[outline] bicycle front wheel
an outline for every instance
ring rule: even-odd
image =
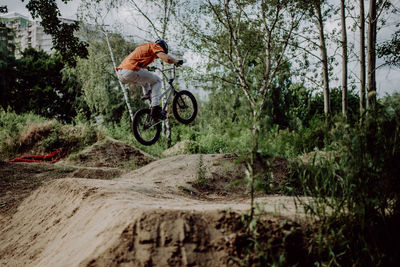
[[[197,114],[198,109],[196,100],[192,93],[189,92],[189,91],[183,90],[176,93],[172,103],[173,113],[176,119],[180,122],[184,124],[188,124],[192,122],[195,118]]]
[[[160,122],[154,121],[150,115],[151,111],[150,109],[141,109],[135,113],[132,123],[132,131],[135,137],[140,143],[144,145],[149,146],[155,143],[159,139],[161,130],[161,126]]]

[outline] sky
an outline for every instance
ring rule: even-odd
[[[377,84],[377,92],[379,97],[396,92],[400,93],[400,69],[385,67],[377,70],[376,74]],[[144,33],[136,29],[138,25],[135,25],[131,10],[127,9],[119,9],[116,15],[111,14],[111,18],[116,18],[118,24],[122,25],[122,30],[125,34],[130,33],[129,35],[133,36],[137,41],[148,40],[148,38],[144,37]],[[57,0],[57,3],[63,17],[71,19],[75,19],[80,2],[80,0],[73,0],[64,5],[61,0]],[[0,5],[4,5],[8,6],[8,12],[17,12],[30,18],[31,18],[29,13],[25,6],[28,0],[23,3],[21,0],[0,0]],[[387,30],[383,29],[383,31],[379,32],[378,38],[383,39],[388,39],[393,29],[393,28]],[[349,64],[349,70],[355,74],[359,73],[359,66],[357,62]],[[358,34],[349,32],[348,39],[354,42],[356,47],[358,46]],[[341,68],[339,67],[334,69],[334,75],[340,78],[341,76]],[[398,6],[400,6],[400,0],[394,0],[393,2]],[[332,86],[337,86],[340,84],[340,80],[337,85],[332,81]],[[328,29],[337,21],[325,27]],[[378,60],[378,66],[381,61]],[[108,23],[114,23],[109,21],[108,21]]]

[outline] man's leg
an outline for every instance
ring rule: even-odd
[[[145,69],[139,69],[141,70],[137,71],[138,77],[136,83],[141,84],[139,85],[145,86],[145,84],[149,84],[152,88],[151,87],[152,106],[158,106],[160,103],[160,93],[162,85],[161,83],[161,79],[156,75],[149,71]]]
[[[125,72],[121,74],[122,78],[127,82],[131,83],[135,83],[141,85],[144,93],[149,91],[149,85],[153,86],[152,87],[151,92],[151,108],[152,106],[151,114],[153,118],[157,119],[161,117],[160,97],[161,93],[161,86],[162,88],[161,80],[158,76],[152,73],[145,69],[141,69],[138,71],[122,70]]]
[[[117,72],[119,78],[121,82],[126,83],[137,84],[142,86],[143,94],[143,99],[149,99],[145,96],[151,97],[149,95],[151,92],[152,100],[152,106],[156,106],[159,105],[160,92],[161,88],[161,79],[156,75],[152,73],[145,69],[141,69],[137,71],[135,71],[124,69],[122,69]],[[150,84],[154,88],[150,89]]]
[[[150,101],[151,95],[151,91],[150,84],[148,83],[144,83],[146,84],[142,85],[143,95],[144,96],[140,99],[145,100],[149,99]]]

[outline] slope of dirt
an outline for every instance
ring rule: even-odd
[[[74,169],[70,167],[55,167],[54,165],[39,163],[13,163],[0,161],[0,218],[6,214],[9,214],[14,212],[21,201],[25,198],[34,190],[40,186],[43,182],[55,179],[63,178],[67,177],[69,173],[73,172]]]
[[[62,164],[32,163],[26,163],[4,162],[0,162],[0,219],[9,215],[15,213],[17,206],[28,196],[43,183],[58,179],[69,177],[76,177],[92,179],[112,179],[119,176],[123,173],[127,172],[126,170],[114,168],[105,168],[83,167]]]
[[[0,266],[114,266],[126,263],[135,266],[217,266],[226,265],[229,259],[237,252],[240,245],[240,214],[249,209],[249,200],[241,194],[237,193],[235,198],[223,198],[218,193],[201,200],[195,195],[197,190],[193,185],[198,180],[199,169],[204,168],[208,174],[221,165],[226,160],[226,155],[181,155],[156,161],[113,180],[107,180],[72,178],[58,179],[44,184],[23,201],[11,218],[3,221],[0,230]],[[280,215],[296,219],[297,215],[293,199],[289,197],[269,196],[256,199],[269,214]],[[278,222],[280,217],[274,217],[270,222]]]
[[[146,165],[155,160],[155,158],[143,151],[135,147],[126,144],[120,141],[107,137],[75,155],[73,155],[65,161],[69,164],[90,167],[115,167],[131,169],[135,169]]]

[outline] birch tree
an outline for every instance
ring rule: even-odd
[[[109,10],[114,6],[106,6],[105,10],[100,3],[84,0],[83,0],[80,7],[81,13],[82,11],[81,17],[87,20],[92,20],[87,22],[94,24],[97,30],[101,32],[104,37],[106,41],[113,69],[116,77],[117,77],[117,65],[113,51],[111,45],[110,46],[109,34],[108,30],[106,26],[105,20],[109,13]],[[119,86],[124,96],[125,103],[129,113],[131,120],[133,120],[133,113],[127,88],[123,85],[121,81],[118,80]]]
[[[360,0],[360,17],[359,21],[360,37],[360,109],[361,123],[366,107],[366,100],[365,96],[366,86],[366,72],[365,51],[365,15],[364,0]]]
[[[331,113],[330,92],[330,73],[331,67],[334,57],[330,57],[328,54],[328,37],[325,28],[326,20],[330,18],[333,10],[332,4],[325,0],[297,0],[300,9],[307,13],[302,23],[302,29],[298,34],[299,41],[297,47],[297,53],[303,53],[303,60],[307,63],[302,63],[297,60],[300,67],[304,69],[302,75],[303,78],[309,80],[316,88],[322,88],[324,101],[324,113],[326,117]],[[310,78],[308,73],[316,73],[320,71],[321,79],[323,81],[318,80],[318,74]],[[311,56],[311,60],[309,60],[309,56]]]
[[[105,20],[109,13],[109,10],[114,6],[107,6],[106,2],[106,8],[103,7],[101,3],[94,2],[85,0],[82,0],[81,4],[80,9],[81,14],[80,15],[83,19],[85,23],[88,23],[95,26],[96,30],[102,34],[105,39],[107,46],[112,65],[109,67],[112,67],[116,78],[117,76],[116,69],[117,65],[112,47],[110,43],[109,37],[109,33],[106,25]],[[131,120],[133,120],[133,113],[132,108],[130,104],[130,99],[129,94],[127,89],[122,83],[119,79],[116,79],[119,85],[119,87],[123,93],[124,98],[126,106],[128,110]]]
[[[131,0],[126,0],[125,2],[135,9],[137,13],[144,19],[146,27],[142,28],[140,25],[136,25],[137,29],[142,32],[145,36],[149,37],[154,41],[157,39],[169,40],[171,25],[171,21],[173,18],[173,12],[176,7],[177,1],[175,0],[147,0],[143,1]],[[172,130],[172,126],[168,117],[167,119],[163,121],[163,131],[167,139],[167,146],[171,147],[172,138],[171,136]],[[166,77],[162,77],[163,84],[163,88],[166,88],[168,84],[165,78]],[[163,71],[165,68],[163,62],[161,62]],[[166,99],[164,97],[163,102],[165,103]]]
[[[369,109],[375,105],[376,101],[376,44],[377,22],[377,0],[370,0],[369,8],[368,21],[368,39],[367,54],[368,58],[367,73],[367,86],[368,90],[367,105],[367,109]]]
[[[348,90],[348,61],[347,42],[347,38],[346,17],[346,5],[345,0],[341,0],[341,15],[342,37],[342,89],[342,112],[343,116],[347,117],[347,110],[348,102],[347,98]]]
[[[367,71],[367,88],[368,92],[367,97],[366,108],[369,109],[374,108],[376,105],[377,96],[376,87],[376,70],[377,68],[376,61],[377,53],[376,55],[377,45],[377,34],[379,29],[378,20],[379,20],[381,25],[385,24],[386,20],[382,16],[382,14],[392,9],[393,12],[396,13],[397,9],[393,6],[389,0],[370,0],[369,5],[369,9],[367,21],[368,26],[367,47],[367,56],[368,60]]]
[[[248,162],[248,175],[251,181],[251,187],[250,192],[252,201],[251,208],[251,218],[253,214],[254,184],[257,175],[254,170],[254,162],[260,136],[260,122],[264,115],[264,111],[269,103],[268,93],[270,89],[277,81],[277,74],[291,58],[290,42],[304,14],[299,11],[299,7],[295,1],[285,0],[271,1],[267,0],[255,1],[245,1],[223,0],[215,1],[207,0],[203,5],[195,6],[187,1],[185,5],[181,5],[182,9],[189,10],[186,14],[181,10],[180,22],[184,28],[190,46],[198,51],[203,57],[215,63],[216,69],[224,69],[234,75],[226,76],[222,70],[220,78],[228,83],[241,90],[251,110],[249,117],[253,143],[251,149],[251,156]],[[262,75],[255,75],[260,71]]]

